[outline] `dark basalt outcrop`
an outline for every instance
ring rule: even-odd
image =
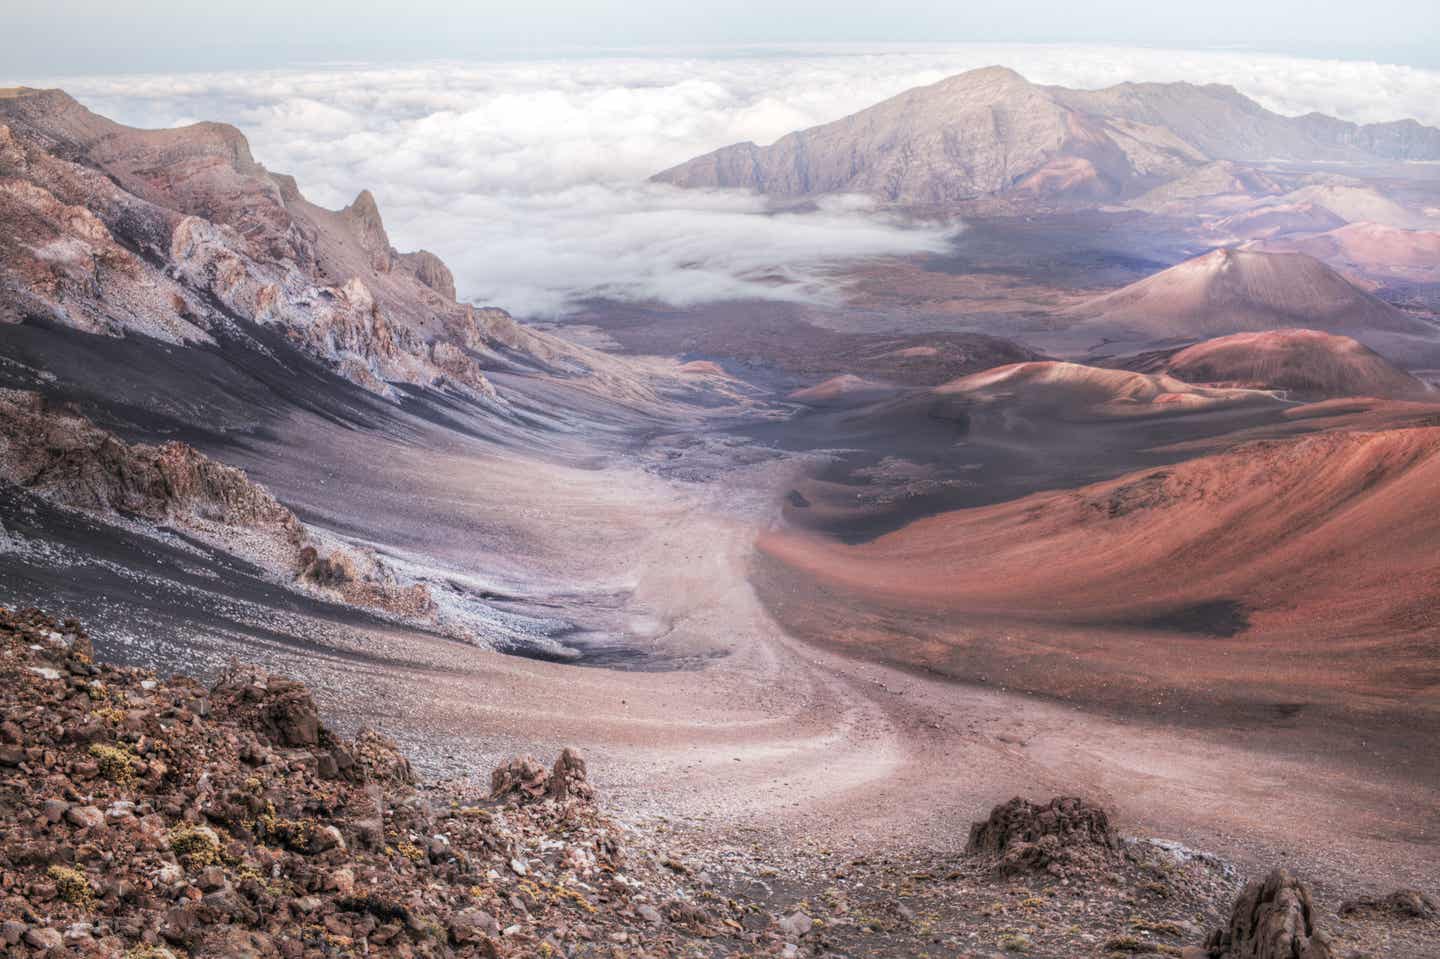
[[[1206,941],[1206,949],[1211,959],[1331,959],[1333,954],[1326,936],[1315,927],[1315,912],[1307,887],[1284,869],[1275,869],[1266,878],[1249,883],[1236,901],[1228,927],[1213,931]]]
[[[437,606],[426,585],[401,581],[390,568],[369,550],[317,546],[310,531],[265,488],[251,481],[244,471],[218,463],[184,443],[173,441],[158,445],[128,443],[66,407],[54,405],[36,393],[0,389],[0,483],[10,483],[58,505],[83,510],[111,522],[139,520],[150,525],[180,527],[221,548],[259,563],[277,577],[323,592],[350,604],[414,619],[430,619]]]

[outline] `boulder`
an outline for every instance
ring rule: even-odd
[[[35,949],[43,951],[58,950],[63,944],[63,937],[60,930],[37,926],[29,929],[24,933],[23,942]]]
[[[511,759],[494,770],[491,777],[491,797],[498,800],[513,799],[522,802],[532,802],[544,799],[549,791],[550,772],[531,756],[522,756]]]
[[[1333,959],[1327,938],[1314,925],[1314,911],[1308,891],[1302,883],[1283,869],[1275,869],[1264,879],[1249,883],[1237,899],[1227,928],[1214,930],[1205,943],[1210,959]]]
[[[994,808],[987,820],[972,824],[966,850],[966,854],[993,860],[1001,872],[1043,871],[1062,876],[1072,869],[1098,864],[1119,856],[1120,840],[1105,810],[1076,797],[1057,797],[1042,806],[1018,797]]]
[[[1440,908],[1431,897],[1415,889],[1399,889],[1385,896],[1373,897],[1361,897],[1343,902],[1337,912],[1342,916],[1376,916],[1383,915],[1404,919],[1433,919],[1440,915]]]
[[[499,933],[498,921],[481,909],[472,906],[457,912],[451,922],[451,934],[455,942],[464,943],[477,940],[483,935]]]
[[[567,746],[557,759],[550,774],[548,789],[551,796],[560,802],[570,799],[589,801],[594,800],[594,791],[588,780],[586,765],[584,759],[575,751]]]
[[[254,728],[273,745],[295,748],[320,745],[323,728],[320,723],[318,709],[307,687],[302,683],[276,676],[269,675],[258,669],[233,665],[217,682],[211,692],[217,704],[228,707],[235,719]]]
[[[86,829],[103,828],[106,824],[105,814],[95,806],[72,806],[65,811],[64,816],[65,820],[78,828]]]

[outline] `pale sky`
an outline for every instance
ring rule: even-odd
[[[1244,50],[1440,67],[1440,3],[1435,0],[1206,0],[1197,3],[1171,0],[731,0],[479,0],[243,0],[0,0],[0,72],[20,79],[91,72],[156,72],[285,66],[309,62],[554,55],[575,51],[647,47],[674,54],[678,47],[710,48],[745,44],[971,42],[1111,44],[1169,48]]]

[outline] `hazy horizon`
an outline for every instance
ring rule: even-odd
[[[897,0],[881,9],[860,3],[787,0],[783,3],[692,3],[679,8],[653,0],[635,0],[619,10],[581,0],[540,0],[522,5],[484,3],[461,9],[438,0],[384,1],[360,8],[333,0],[320,0],[302,7],[273,0],[196,7],[173,0],[121,3],[64,0],[44,4],[26,3],[8,13],[0,54],[10,73],[21,75],[286,67],[345,59],[379,63],[438,58],[548,57],[663,48],[669,51],[819,43],[990,43],[1099,44],[1366,59],[1409,66],[1440,66],[1440,12],[1425,0],[1379,0],[1363,5],[1317,7],[1302,0],[1222,0],[1189,10],[1135,0],[1107,0],[1082,6],[1047,0],[1016,0],[1002,8],[937,6],[918,0]]]

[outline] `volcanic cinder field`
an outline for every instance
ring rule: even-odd
[[[579,748],[616,815],[708,850],[750,848],[813,878],[847,862],[960,855],[971,821],[1013,796],[1079,795],[1108,807],[1131,834],[1176,841],[1250,875],[1284,862],[1329,898],[1408,885],[1435,892],[1440,845],[1440,366],[1436,250],[1440,130],[1278,115],[1225,88],[1170,83],[1069,91],[996,68],[964,74],[769,146],[741,143],[656,175],[666,190],[749,190],[789,216],[831,194],[865,194],[898,218],[948,213],[965,221],[943,250],[836,263],[833,295],[667,302],[604,295],[534,323],[467,302],[439,256],[395,251],[370,193],[335,212],[304,200],[304,184],[262,167],[238,131],[216,123],[152,132],[109,122],[58,90],[10,89],[0,106],[0,602],[83,619],[106,660],[211,677],[235,656],[308,681],[336,728],[381,727],[432,777],[478,778],[507,756]],[[1397,936],[1390,956],[1424,956],[1429,926]]]

